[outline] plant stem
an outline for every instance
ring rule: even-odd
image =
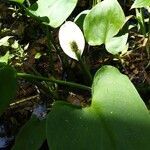
[[[31,5],[30,1],[28,0],[26,0],[28,7],[32,6]]]
[[[63,80],[59,80],[52,78],[48,78],[40,76],[33,75],[24,73],[17,73],[17,77],[20,78],[22,78],[30,80],[34,80],[45,81],[60,84],[58,85],[62,85],[76,88],[84,90],[91,91],[91,88],[87,86],[76,83],[64,81]]]
[[[92,81],[92,76],[87,65],[84,63],[79,53],[78,54],[78,49],[74,51],[76,55],[77,59],[78,59],[81,66],[81,70],[82,68],[83,70],[84,75],[87,75],[88,83],[89,84],[90,83],[91,85]]]
[[[148,11],[149,13],[149,17],[148,20],[149,18],[148,27],[148,39],[150,43],[150,7]]]
[[[52,89],[51,87],[53,86],[51,82],[51,86],[50,83],[45,81],[41,82],[36,81],[32,81],[36,86],[37,84],[37,87],[41,88],[39,89],[46,93],[50,95],[51,95],[52,98],[57,99],[58,99],[59,96],[58,95],[56,92],[57,91],[57,87],[54,91],[54,86]],[[32,70],[31,74],[33,71],[34,75],[39,76],[43,76],[38,72],[30,65],[26,63],[26,65]]]
[[[150,13],[149,16],[148,30],[148,34],[146,34],[146,29],[144,19],[144,13],[142,8],[140,8],[140,13],[137,8],[136,10],[136,15],[138,22],[140,26],[141,31],[144,36],[145,39],[147,39],[146,48],[145,46],[147,53],[148,60],[150,57],[150,43],[149,45],[150,41]],[[149,61],[148,64],[146,67],[146,68],[149,67],[150,63]],[[149,13],[149,10],[148,11]]]
[[[141,18],[142,28],[142,32],[145,37],[146,37],[146,29],[144,19],[144,13],[142,8],[140,8]]]
[[[144,20],[144,16],[142,8],[139,9],[141,10],[136,9],[136,17],[139,24],[140,28],[141,31],[145,38],[146,36],[146,32]]]
[[[81,69],[83,69],[84,74],[87,75],[87,79],[89,80],[88,84],[89,82],[91,85],[92,81],[92,76],[89,70],[87,65],[85,64],[81,58],[79,58],[79,62],[81,66]]]
[[[146,47],[148,58],[149,60],[150,58],[150,8],[148,8],[149,16],[148,20],[149,18],[148,26],[148,31],[147,40],[148,38],[147,42]],[[149,61],[147,66],[146,67],[147,69],[150,65],[150,61]]]
[[[93,2],[92,7],[93,7],[100,2],[102,1],[100,0],[93,0]]]

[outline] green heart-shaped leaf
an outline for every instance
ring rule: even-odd
[[[132,8],[138,8],[143,7],[150,6],[150,0],[135,0],[132,6]]]
[[[114,55],[118,54],[118,53],[123,51],[123,50],[127,49],[128,46],[127,41],[128,37],[128,33],[125,34],[121,36],[111,38],[109,41],[107,41],[105,45],[108,52]]]
[[[135,150],[149,150],[150,148],[149,140],[150,132],[150,118],[149,113],[147,109],[139,95],[133,85],[128,78],[128,77],[122,74],[115,68],[111,66],[104,66],[96,73],[93,84],[92,89],[92,102],[91,106],[85,108],[81,108],[73,105],[61,102],[56,102],[48,116],[47,123],[47,137],[49,146],[51,150]]]
[[[94,7],[92,9],[87,15],[85,18],[84,23],[84,27],[83,25],[85,35],[87,42],[91,45],[100,45],[104,43],[118,33],[119,30],[121,29],[125,22],[125,16],[122,9],[117,1],[118,0],[105,0],[99,3]]]
[[[15,144],[14,145],[12,149],[13,150],[38,150],[46,139],[46,134],[45,129],[46,125],[45,118],[44,120],[40,120],[34,116],[34,117],[31,118],[22,128],[16,138]]]
[[[69,16],[74,9],[77,3],[77,0],[45,0],[38,0],[37,2],[30,7],[28,11],[31,12],[28,14],[35,16],[44,23],[51,26],[52,27],[56,28],[60,26]]]
[[[0,64],[0,115],[2,114],[4,110],[8,107],[12,100],[16,92],[16,72],[11,66],[1,63]]]

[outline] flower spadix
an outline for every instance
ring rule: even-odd
[[[64,52],[65,53],[70,57],[76,60],[78,60],[78,59],[82,54],[85,46],[85,42],[83,34],[79,27],[73,22],[69,21],[65,22],[60,28],[59,33],[59,39],[60,45],[62,49]]]

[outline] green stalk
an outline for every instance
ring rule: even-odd
[[[136,10],[136,15],[138,22],[140,26],[141,31],[145,38],[147,38],[146,48],[148,60],[150,57],[150,43],[149,45],[150,41],[150,13],[149,16],[149,22],[148,27],[149,25],[148,30],[148,34],[146,34],[146,29],[144,19],[143,9],[141,8],[140,9],[140,13],[137,8]],[[150,61],[146,67],[146,68],[150,65]]]
[[[55,100],[57,98],[58,100],[58,95],[55,94],[53,90],[51,90],[49,83],[50,82],[43,81],[42,83],[35,81],[34,82],[39,88],[40,86],[40,90],[41,88],[44,92],[48,93],[54,97],[55,97]],[[26,64],[32,71],[34,74],[34,75],[39,76],[43,76],[41,74],[34,69],[31,65],[27,64]]]
[[[149,25],[148,30],[148,39],[150,42],[150,7],[149,9],[149,20],[148,27]]]
[[[91,8],[95,6],[97,3],[101,2],[101,0],[89,0],[89,5]]]
[[[149,12],[149,16],[148,29],[148,34],[147,38],[148,38],[147,42],[146,47],[148,58],[149,60],[150,58],[150,7],[148,11]],[[149,61],[147,66],[146,67],[147,69],[150,65],[150,61]]]
[[[78,56],[78,59],[81,66],[81,69],[83,69],[84,75],[87,75],[88,83],[90,83],[91,85],[92,81],[92,76],[87,65],[87,64],[84,63],[80,56]]]
[[[86,74],[86,78],[88,79],[88,85],[90,83],[91,85],[92,81],[92,76],[87,65],[85,64],[81,58],[80,49],[79,51],[78,46],[76,42],[74,41],[73,41],[70,43],[71,49],[75,54],[77,58],[77,59],[79,62],[81,66],[81,69],[83,72],[85,76]]]
[[[28,0],[26,0],[28,7],[32,6],[31,5],[30,1]]]
[[[93,7],[100,2],[102,1],[100,0],[93,0],[93,2],[92,7]]]
[[[143,10],[144,9],[140,8],[141,17],[142,27],[142,32],[145,37],[146,37],[146,29],[144,19],[144,15]]]
[[[136,17],[140,27],[140,29],[145,38],[146,37],[146,28],[145,28],[145,23],[144,23],[144,14],[143,14],[143,11],[141,7],[139,10],[138,9],[136,9]],[[139,11],[140,10],[140,11]]]
[[[71,45],[72,49],[75,53],[78,60],[81,66],[81,71],[83,69],[84,76],[85,74],[88,80],[87,84],[88,83],[89,84],[90,83],[91,85],[92,81],[92,76],[87,65],[84,63],[79,52],[78,47],[76,43],[77,42],[72,42]]]
[[[24,73],[17,73],[17,78],[23,78],[29,80],[34,80],[45,81],[59,84],[60,85],[68,86],[71,87],[80,89],[84,90],[91,91],[91,88],[87,86],[76,83],[64,81],[62,80],[58,80],[54,78],[48,78],[40,76],[33,75]]]

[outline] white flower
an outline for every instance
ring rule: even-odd
[[[69,21],[65,22],[60,28],[59,33],[59,39],[60,45],[64,52],[70,57],[76,60],[78,60],[76,53],[80,56],[82,55],[85,45],[85,42],[83,34],[79,27],[73,22]]]

